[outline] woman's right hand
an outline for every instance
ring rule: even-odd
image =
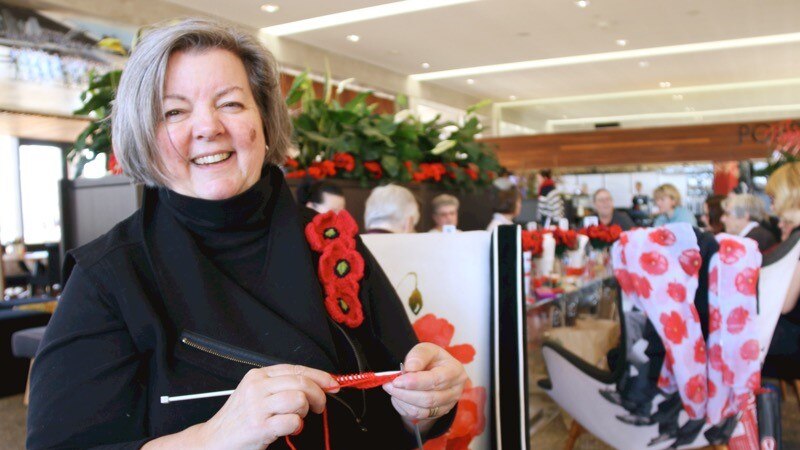
[[[249,371],[244,377],[222,408],[208,421],[200,426],[198,430],[206,448],[264,449],[283,436],[297,434],[302,430],[304,418],[308,412],[322,413],[326,404],[326,392],[337,392],[340,387],[330,374],[319,370],[297,365],[277,365]]]

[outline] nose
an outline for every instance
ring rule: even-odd
[[[193,130],[194,137],[196,140],[207,141],[212,141],[224,132],[224,128],[221,122],[217,116],[216,111],[212,110],[202,110],[198,111],[195,111],[194,117]]]

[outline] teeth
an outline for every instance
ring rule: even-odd
[[[225,153],[223,153],[197,158],[193,160],[194,163],[200,165],[205,165],[217,163],[228,159],[231,155],[230,151]]]

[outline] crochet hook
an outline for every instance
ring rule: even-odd
[[[230,396],[235,390],[225,390],[223,391],[218,391],[194,394],[175,396],[161,396],[160,400],[161,404],[167,404],[182,401],[216,397],[225,396]],[[384,372],[380,372],[374,373],[374,377],[387,377],[395,375],[399,372],[397,371],[388,371]],[[344,384],[348,379],[353,377],[353,375],[334,376],[334,378],[341,384]]]
[[[416,420],[414,420],[413,423],[415,436],[417,443],[418,447],[416,448],[419,450],[423,450],[423,442],[422,440],[420,431],[419,426]],[[405,371],[404,364],[400,363],[400,369],[401,374],[405,374],[406,372]]]

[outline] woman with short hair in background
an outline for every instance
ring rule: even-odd
[[[667,183],[662,185],[655,189],[653,197],[658,208],[659,212],[654,221],[654,226],[660,226],[669,223],[688,223],[696,227],[697,221],[694,215],[682,205],[681,194],[675,186]]]

